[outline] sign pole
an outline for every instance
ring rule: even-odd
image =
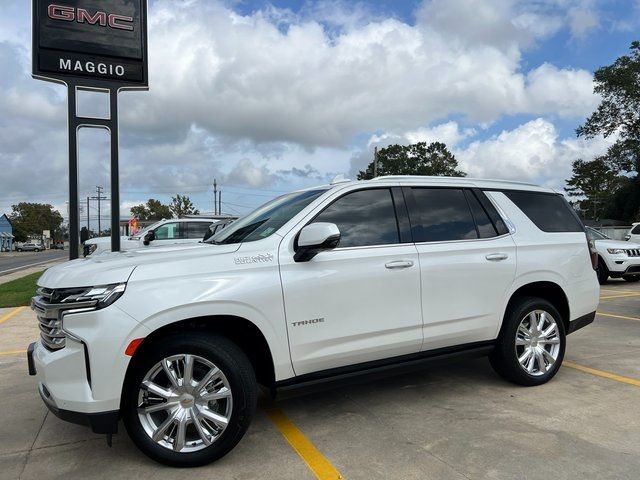
[[[68,82],[68,136],[69,158],[69,242],[70,248],[69,255],[69,259],[72,260],[79,258],[79,226],[78,183],[77,133],[78,127],[76,116],[76,85],[72,82]]]
[[[120,241],[119,222],[120,218],[119,181],[119,143],[118,120],[118,88],[110,88],[110,118],[111,166],[110,170],[111,174],[111,249],[114,253],[120,251]]]

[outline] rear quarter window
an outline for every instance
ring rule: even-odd
[[[583,232],[584,228],[576,214],[572,210],[570,206],[561,195],[536,192],[504,191],[503,193],[541,230],[545,232]]]

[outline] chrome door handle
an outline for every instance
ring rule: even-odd
[[[504,253],[493,253],[491,254],[486,254],[485,258],[490,261],[500,261],[505,260],[508,258],[508,254]]]
[[[414,264],[414,262],[409,260],[404,261],[402,260],[400,261],[394,261],[386,263],[385,266],[388,269],[400,269],[412,267]]]

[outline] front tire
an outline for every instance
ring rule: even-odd
[[[562,364],[566,343],[566,336],[561,316],[555,307],[548,301],[534,297],[521,297],[510,304],[505,316],[502,330],[497,340],[494,351],[489,356],[490,362],[495,371],[504,378],[512,382],[526,386],[537,386],[547,382],[553,378]]]
[[[135,357],[125,385],[122,404],[123,420],[128,433],[138,448],[149,457],[163,464],[178,467],[196,467],[210,463],[220,458],[233,449],[245,433],[255,412],[257,401],[257,385],[254,372],[250,362],[242,350],[227,338],[209,334],[183,333],[140,348],[140,357]]]
[[[609,272],[607,267],[604,261],[600,258],[598,260],[598,264],[596,270],[598,281],[600,285],[602,285],[606,283],[608,279],[609,275]]]

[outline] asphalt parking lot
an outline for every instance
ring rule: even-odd
[[[494,374],[486,359],[467,359],[410,370],[399,370],[283,392],[273,404],[263,397],[255,419],[243,441],[218,463],[188,472],[157,465],[137,451],[123,430],[114,438],[113,447],[108,448],[104,437],[92,434],[88,429],[63,422],[48,412],[36,392],[35,380],[27,375],[25,348],[38,335],[34,315],[27,309],[0,309],[0,392],[3,400],[0,412],[0,479],[173,478],[177,476],[224,479],[311,479],[316,478],[379,479],[640,479],[640,285],[614,280],[602,287],[600,311],[595,323],[569,336],[565,364],[553,381],[541,387],[525,388],[506,383]]]

